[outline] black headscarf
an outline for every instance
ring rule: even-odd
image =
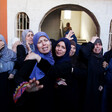
[[[60,57],[57,57],[55,53],[54,55],[55,61],[55,63],[61,63],[65,61],[70,61],[69,53],[71,48],[71,45],[69,40],[65,38],[63,38],[59,39],[56,43],[55,47],[56,49],[57,44],[62,41],[65,43],[66,49],[66,54],[65,52],[64,56]]]
[[[99,58],[103,57],[103,47],[101,51],[99,54],[97,54],[93,52],[93,55]],[[99,43],[102,45],[102,42],[100,38],[96,39],[96,41],[94,43],[95,46],[98,42]]]

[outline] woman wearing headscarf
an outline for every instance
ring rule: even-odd
[[[24,61],[25,58],[28,54],[29,53],[33,51],[34,51],[33,38],[34,34],[32,30],[28,29],[24,30],[22,33],[22,37],[21,44],[17,46],[17,61],[16,66],[18,70],[22,65]]]
[[[10,100],[9,95],[9,83],[8,78],[9,74],[12,74],[10,73],[14,74],[15,72],[13,68],[14,66],[14,61],[16,61],[16,55],[12,50],[8,49],[6,42],[3,36],[1,34],[0,36],[0,44],[3,44],[0,46],[2,46],[0,50],[0,99],[1,111],[5,112],[9,112],[9,105],[10,101],[8,100]]]
[[[102,112],[111,112],[112,110],[112,57],[109,62],[107,67],[104,69],[106,70],[105,75],[105,80],[103,92],[102,103]]]
[[[87,67],[80,56],[81,55],[79,50],[79,54],[78,56],[74,53],[76,53],[76,44],[74,40],[70,40],[71,46],[70,54],[69,54],[71,59],[72,69],[71,74],[72,74],[73,90],[75,99],[74,101],[75,107],[75,111],[78,112],[82,112],[83,104],[84,104],[85,92],[86,81],[87,75]]]
[[[61,112],[66,110],[67,111],[72,112],[72,111],[74,112],[74,96],[72,91],[72,87],[71,70],[71,63],[70,59],[69,54],[71,47],[70,42],[69,40],[65,38],[63,38],[59,39],[56,43],[53,52],[54,50],[53,54],[55,62],[54,66],[52,66],[47,75],[51,78],[52,81],[54,81],[54,87],[55,95],[54,93],[55,101],[54,99],[55,104],[54,111],[56,111]]]
[[[48,77],[45,75],[53,64],[54,64],[54,60],[51,53],[51,44],[50,40],[48,36],[45,32],[39,32],[35,34],[33,38],[34,48],[35,46],[35,51],[27,55],[27,56],[23,64],[23,65],[16,75],[15,78],[16,83],[20,85],[22,85],[20,84],[27,81],[27,82],[31,79],[32,81],[35,77],[35,80],[39,80],[40,84],[43,84],[44,86],[45,87],[37,92],[34,89],[33,93],[28,93],[29,92],[26,87],[26,90],[21,96],[16,103],[17,105],[17,109],[16,111],[26,112],[27,110],[30,111],[36,112],[36,111],[40,112],[44,112],[45,110],[50,112],[54,111],[51,109],[53,108],[52,106],[53,102],[51,101],[52,96],[51,91],[51,85]],[[35,85],[35,83],[32,84]],[[29,91],[31,92],[33,90]],[[50,105],[51,107],[48,106]],[[21,105],[22,103],[22,107]]]
[[[101,102],[102,92],[104,81],[104,69],[102,65],[103,63],[103,51],[101,39],[98,37],[92,37],[91,41],[88,43],[81,46],[82,55],[83,57],[87,62],[88,68],[87,81],[86,88],[85,103],[84,108],[84,112],[101,112]]]
[[[105,80],[103,92],[102,103],[102,112],[111,112],[112,110],[112,47],[109,51],[105,52],[103,57],[104,57],[103,67],[105,68]]]

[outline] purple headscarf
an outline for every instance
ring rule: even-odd
[[[37,44],[40,37],[42,36],[46,37],[50,42],[50,40],[48,36],[45,32],[39,32],[35,34],[33,38],[33,42],[35,49],[35,51],[34,52],[44,59],[47,60],[52,66],[54,64],[54,60],[52,56],[51,51],[50,52],[46,54],[40,53],[37,47]],[[30,77],[32,80],[35,76],[36,80],[38,80],[44,77],[46,75],[37,67],[37,63],[36,63],[32,72],[30,76]]]
[[[16,61],[16,53],[11,50],[12,49],[8,49],[6,42],[3,36],[1,35],[0,34],[0,39],[5,43],[4,48],[0,50],[0,73],[5,72],[12,70],[14,65],[14,61]]]
[[[22,34],[22,44],[24,47],[27,54],[28,52],[26,45],[26,35],[30,32],[32,32],[33,34],[34,36],[34,34],[32,30],[28,29],[27,29],[23,31]],[[32,44],[30,44],[30,47],[33,52],[34,50],[34,45]]]

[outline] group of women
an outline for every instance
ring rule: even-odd
[[[42,112],[47,111],[52,112],[56,111],[60,112],[64,111],[75,112],[101,112],[105,105],[105,112],[110,112],[106,110],[106,104],[102,103],[102,99],[104,100],[105,97],[102,98],[102,93],[104,97],[105,96],[103,92],[103,87],[105,83],[104,72],[105,74],[108,66],[104,67],[103,62],[104,62],[103,53],[102,43],[100,37],[93,37],[90,42],[86,43],[81,46],[77,44],[76,38],[71,30],[65,37],[63,37],[56,41],[51,41],[47,34],[44,32],[38,32],[34,35],[33,31],[28,29],[22,32],[22,41],[16,44],[16,50],[12,50],[8,49],[4,37],[0,34],[0,88],[3,92],[0,92],[0,104],[2,107],[4,112],[12,111],[17,112],[37,112],[35,111]],[[8,79],[13,73],[14,78],[9,80]],[[78,47],[78,54],[75,53]]]

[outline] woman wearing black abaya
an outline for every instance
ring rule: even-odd
[[[55,62],[54,66],[52,66],[48,73],[48,74],[51,79],[51,80],[55,82],[55,96],[54,94],[55,100],[54,100],[55,102],[55,106],[54,111],[62,112],[66,111],[70,112],[74,112],[75,108],[74,101],[74,95],[72,89],[72,85],[71,68],[71,63],[70,59],[69,54],[71,47],[70,42],[69,40],[65,38],[62,38],[60,39],[56,42],[54,49],[55,48],[53,51],[56,51],[52,54],[54,54],[54,58]]]
[[[25,58],[29,53],[34,51],[35,49],[33,43],[33,38],[34,34],[32,30],[28,29],[24,30],[22,33],[22,37],[21,44],[17,45],[17,49],[16,47],[17,51],[17,59],[15,69],[16,67],[18,71],[21,67],[23,63]]]
[[[83,61],[83,60],[80,55],[81,55],[79,50],[79,54],[78,56],[75,54],[76,50],[76,45],[74,40],[70,40],[71,46],[70,55],[72,66],[72,73],[73,89],[75,99],[74,101],[75,107],[75,111],[78,112],[82,112],[83,107],[84,103],[85,93],[86,82],[87,76],[87,66]]]
[[[85,103],[84,108],[84,112],[101,112],[101,100],[102,92],[101,92],[103,88],[104,74],[104,69],[102,65],[103,63],[103,53],[102,44],[101,40],[97,37],[93,37],[89,43],[82,45],[81,50],[83,54],[83,56],[88,63],[88,74],[87,81],[86,90]]]
[[[53,102],[51,102],[53,98],[52,97],[53,94],[49,91],[51,91],[50,85],[51,87],[50,82],[46,74],[51,66],[54,64],[54,60],[51,54],[51,44],[50,40],[48,36],[45,32],[39,32],[35,34],[33,38],[33,42],[35,47],[35,52],[33,53],[28,54],[24,62],[23,61],[23,66],[21,68],[17,73],[15,76],[15,82],[18,84],[20,84],[27,81],[28,83],[31,78],[32,81],[34,77],[36,79],[35,81],[39,80],[40,84],[43,84],[44,86],[44,88],[37,92],[34,87],[34,89],[33,93],[30,89],[30,92],[26,89],[24,93],[21,96],[16,103],[16,111],[19,112],[32,112],[30,111],[37,112],[43,112],[45,111],[52,112],[53,105],[52,107]],[[35,85],[35,83],[32,84]],[[14,97],[15,99],[17,98],[15,97]],[[38,91],[38,86],[37,89]],[[16,96],[18,95],[13,95]]]
[[[10,110],[10,106],[13,106],[9,103],[11,103],[10,98],[9,92],[9,88],[11,89],[10,87],[8,78],[9,74],[14,73],[13,69],[14,65],[14,61],[16,61],[16,55],[12,50],[8,49],[6,42],[3,36],[1,34],[0,36],[0,45],[1,43],[0,48],[1,46],[0,53],[0,106],[1,112],[9,112]]]

